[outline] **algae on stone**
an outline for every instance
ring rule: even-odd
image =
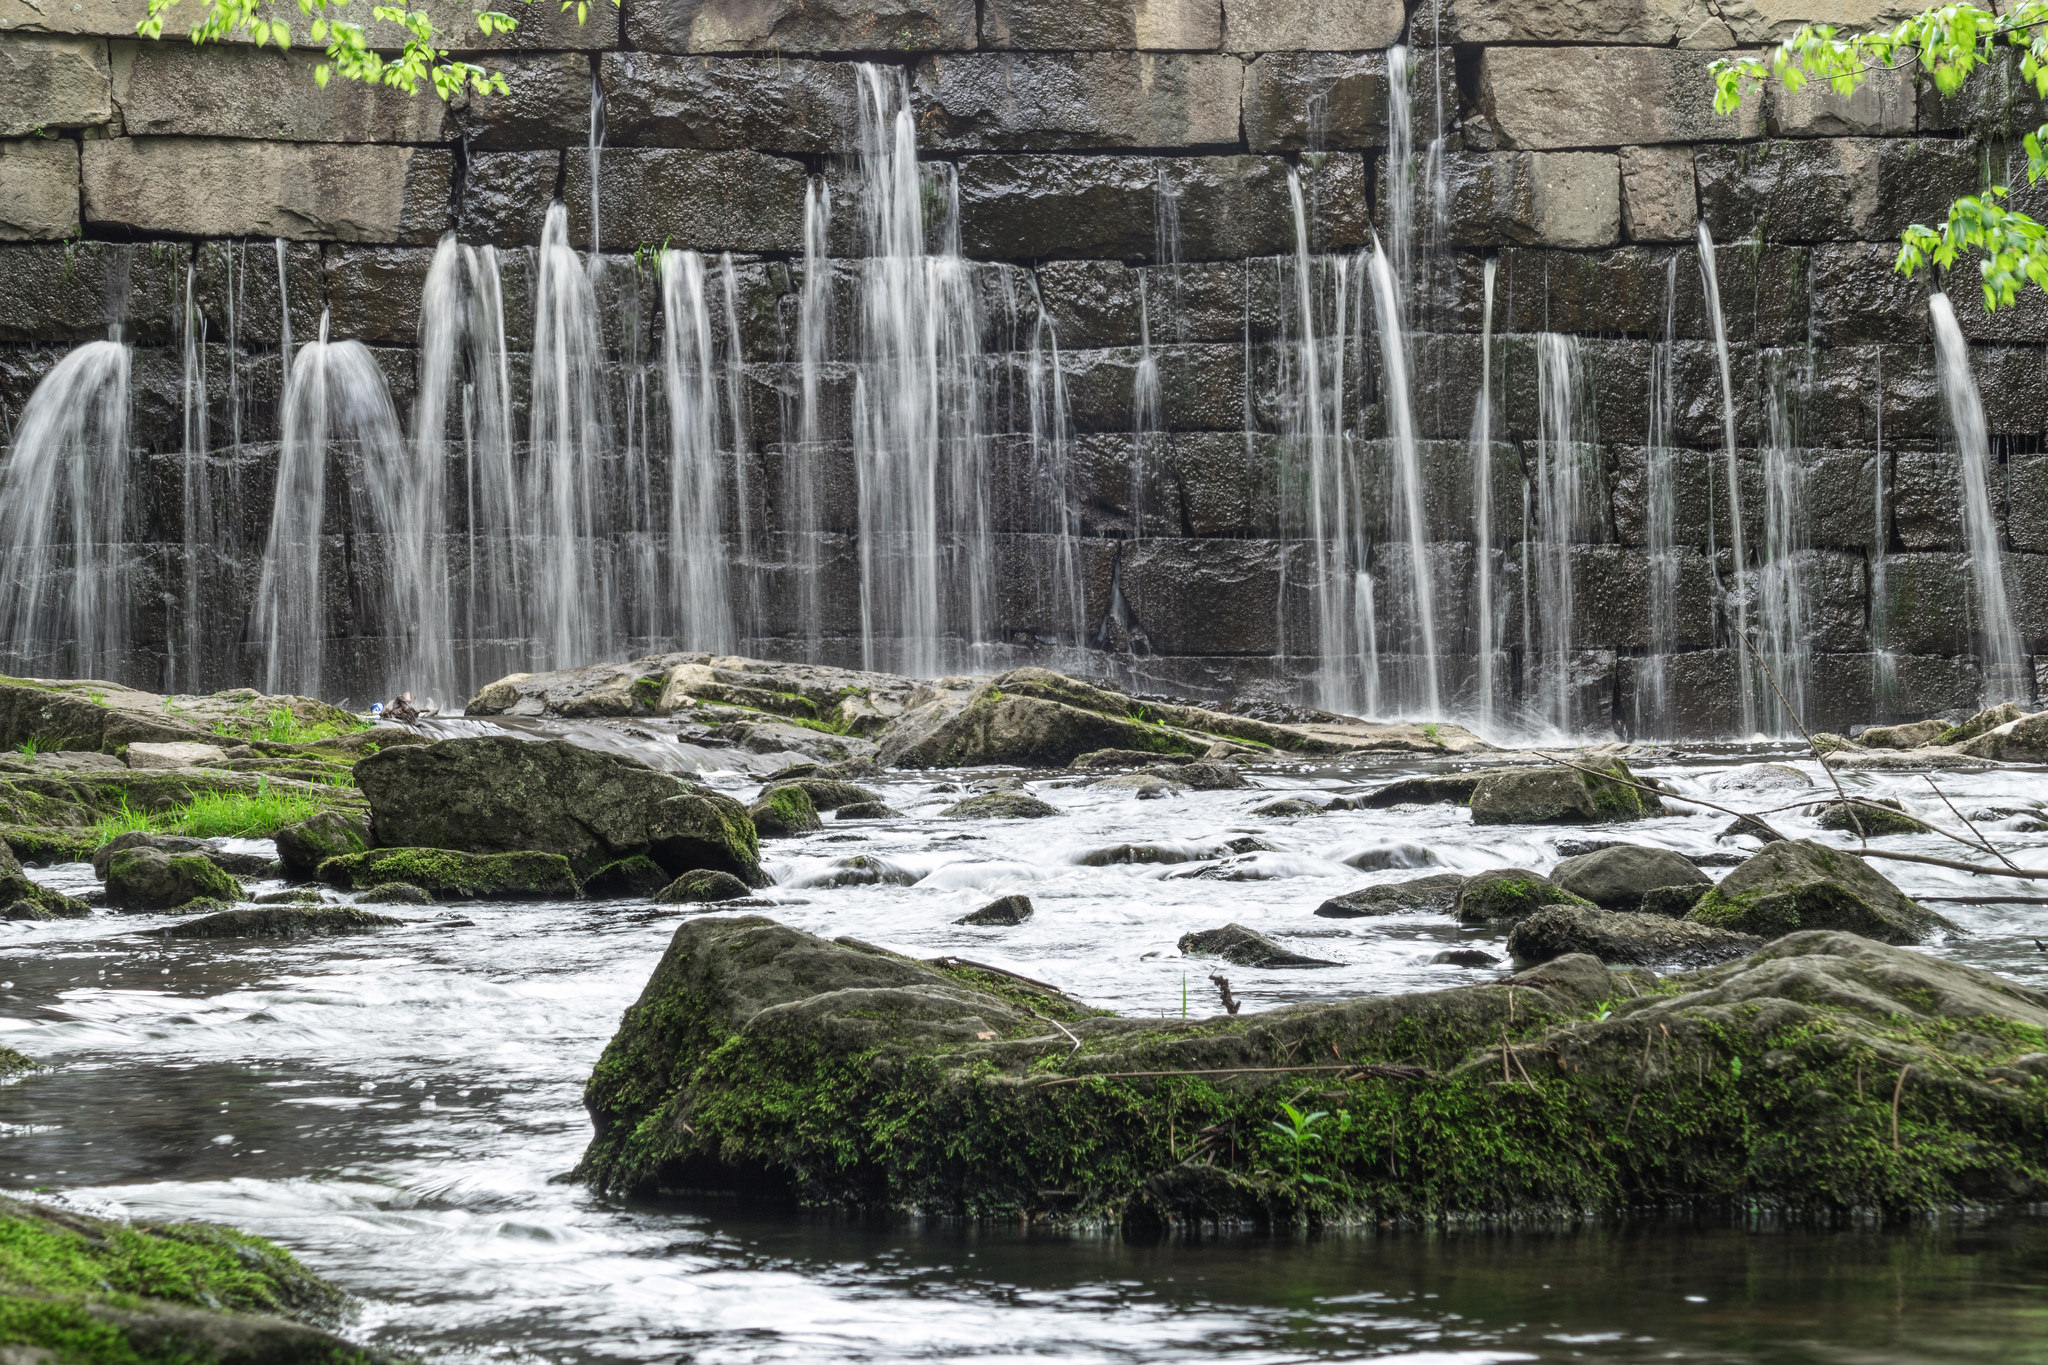
[[[328,859],[318,871],[322,881],[345,890],[366,890],[388,883],[406,883],[442,899],[577,899],[582,892],[567,859],[559,854],[538,852],[475,854],[440,848],[381,848]]]
[[[1804,840],[1782,840],[1770,844],[1735,869],[1697,903],[1687,918],[1696,923],[1771,938],[1805,929],[1841,930],[1893,944],[1917,944],[1937,929],[1954,929],[1949,920],[1911,900],[1855,853]]]

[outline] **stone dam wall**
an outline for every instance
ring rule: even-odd
[[[642,0],[520,10],[520,31],[466,56],[507,73],[510,96],[454,100],[311,80],[314,54],[176,41],[200,0],[185,0],[161,43],[134,38],[142,0],[0,0],[0,440],[14,441],[29,393],[71,346],[118,333],[133,349],[121,649],[104,671],[152,688],[261,684],[263,649],[248,622],[272,512],[286,348],[327,335],[364,342],[409,425],[418,385],[422,290],[441,235],[499,252],[513,431],[530,423],[537,242],[558,197],[579,251],[599,221],[608,427],[617,450],[641,438],[655,488],[671,487],[659,376],[666,325],[653,254],[665,245],[705,253],[732,298],[714,317],[734,405],[718,420],[727,465],[716,498],[735,650],[862,662],[861,401],[863,202],[861,63],[904,76],[935,253],[955,229],[975,300],[974,479],[939,484],[939,627],[949,668],[1040,658],[1160,690],[1419,711],[1427,662],[1444,716],[1472,714],[1490,643],[1492,714],[1643,734],[1719,735],[1743,728],[1737,616],[1760,633],[1817,727],[1970,709],[1984,682],[1956,438],[1937,378],[1927,280],[1893,273],[1899,231],[1992,181],[2040,214],[2015,137],[2041,118],[2010,78],[1948,102],[1910,72],[1888,73],[1850,100],[1808,90],[1715,116],[1708,62],[1820,17],[1860,28],[1909,11],[1856,0],[1829,8],[1708,0],[1316,0]],[[1983,401],[2004,582],[2026,655],[2048,652],[2048,297],[1987,317],[1969,276],[1952,293]],[[326,654],[321,690],[361,701],[397,683],[387,581],[399,559],[341,448],[325,485],[320,602],[301,605]],[[448,591],[457,604],[451,690],[554,658],[515,628],[472,629],[474,470],[447,479]],[[617,653],[668,642],[675,574],[634,573],[626,556],[581,587]],[[1377,239],[1400,257],[1414,441],[1413,509],[1365,256]],[[1713,236],[1731,383],[1741,527],[1730,522],[1721,365],[1696,239]],[[1560,445],[1592,451],[1567,522],[1545,530],[1544,458]],[[869,602],[876,666],[900,666],[890,614]],[[462,6],[434,11],[464,49],[482,41]],[[612,452],[589,465],[610,499],[629,496]],[[830,230],[807,245],[807,199],[830,192]],[[832,319],[806,379],[804,317]],[[820,272],[829,308],[806,314],[806,260]],[[592,163],[593,85],[602,93],[603,150]],[[62,672],[62,643],[17,665]],[[1492,474],[1482,529],[1477,449]],[[1492,429],[1472,438],[1483,387]]]

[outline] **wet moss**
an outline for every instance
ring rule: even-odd
[[[438,898],[576,899],[582,892],[566,858],[558,854],[534,852],[475,854],[432,848],[377,849],[328,859],[319,866],[320,880],[347,890],[362,890],[396,881],[422,888]]]

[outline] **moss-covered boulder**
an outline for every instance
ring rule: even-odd
[[[109,903],[119,910],[130,912],[156,912],[178,909],[206,899],[232,903],[243,899],[243,889],[238,881],[205,856],[194,853],[167,853],[147,845],[128,848],[114,854],[108,862],[106,887]]]
[[[383,751],[357,763],[355,779],[369,801],[374,842],[383,847],[433,847],[480,854],[525,851],[559,854],[583,873],[620,858],[643,853],[674,875],[701,868],[723,870],[759,885],[758,848],[754,826],[740,802],[623,756],[556,741],[537,742],[502,736],[483,736]]]
[[[838,808],[835,816],[838,821],[874,820],[898,818],[903,813],[881,801],[851,802]]]
[[[598,1064],[584,1093],[596,1132],[577,1174],[616,1193],[785,1191],[804,1205],[1119,1220],[1537,1217],[1682,1208],[1902,1214],[1966,1205],[2023,1205],[2048,1197],[2048,995],[1981,971],[1843,934],[1799,933],[1735,963],[1666,980],[1573,955],[1499,982],[1202,1019],[1123,1018],[1094,1011],[1034,984],[901,957],[846,940],[830,943],[758,917],[708,916],[684,924]],[[1300,1144],[1273,1127],[1307,1085],[1328,1117]]]
[[[560,854],[525,851],[508,853],[476,854],[438,848],[380,848],[327,860],[319,869],[322,881],[345,890],[366,890],[389,883],[405,883],[421,889],[440,899],[566,900],[579,898],[581,891],[568,860]]]
[[[32,1070],[37,1069],[37,1064],[31,1059],[10,1047],[0,1044],[0,1079]]]
[[[1667,886],[1710,886],[1712,881],[1687,858],[1671,850],[1647,846],[1617,844],[1561,861],[1551,872],[1551,880],[1564,889],[1607,910],[1637,911],[1650,891]]]
[[[1517,963],[1538,964],[1580,952],[1610,963],[1666,967],[1701,967],[1744,956],[1762,946],[1762,938],[1661,915],[1616,911],[1583,906],[1556,905],[1542,909],[1514,924],[1507,944]]]
[[[274,836],[283,873],[291,878],[307,881],[316,877],[321,864],[331,858],[362,852],[371,846],[370,824],[366,814],[355,812],[328,811],[279,829]]]
[[[1859,798],[1852,804],[1837,801],[1829,804],[1822,810],[1818,822],[1821,828],[1869,837],[1926,833],[1929,827],[1925,823],[1905,812],[1901,801],[1889,798]]]
[[[854,782],[822,776],[800,776],[775,782],[776,787],[794,787],[802,790],[816,811],[832,811],[856,804],[880,802],[881,796],[871,789]]]
[[[1966,756],[2007,762],[2040,763],[2048,760],[2048,711],[2019,717],[1991,728],[1961,744],[1960,752]]]
[[[654,893],[651,899],[658,903],[675,904],[712,903],[740,899],[752,894],[746,883],[728,873],[706,870],[701,870],[684,874]]]
[[[194,1223],[129,1224],[91,1217],[66,1209],[0,1197],[0,1358],[27,1365],[275,1365],[302,1361],[319,1365],[374,1365],[394,1358],[349,1344],[327,1331],[341,1324],[350,1306],[345,1295],[314,1276],[274,1244],[225,1227]]]
[[[642,854],[604,865],[583,880],[585,895],[594,898],[619,898],[650,897],[676,880],[656,863]]]
[[[345,906],[319,907],[273,905],[240,907],[181,921],[149,933],[157,937],[183,939],[283,938],[291,939],[366,932],[404,923],[394,918]]]
[[[954,818],[988,818],[1011,819],[1044,818],[1059,814],[1058,808],[1023,791],[994,791],[968,798],[944,808],[940,815]]]
[[[1461,922],[1474,925],[1513,921],[1527,917],[1548,906],[1561,905],[1590,908],[1592,903],[1564,889],[1542,875],[1523,869],[1508,868],[1488,870],[1463,879],[1451,908]]]
[[[1370,886],[1326,900],[1313,912],[1316,916],[1326,918],[1354,918],[1423,913],[1446,913],[1453,910],[1466,879],[1462,874],[1440,873],[1398,882]]]
[[[1605,776],[1562,766],[1501,769],[1483,774],[1474,785],[1470,799],[1473,824],[1585,824],[1632,820],[1664,813],[1660,798],[1624,783],[1637,781],[1623,762],[1610,760],[1597,764]]]
[[[1890,726],[1869,727],[1857,736],[1856,742],[1868,749],[1909,750],[1936,743],[1952,727],[1938,718]]]
[[[356,896],[357,904],[384,905],[429,905],[435,903],[435,896],[425,889],[407,882],[394,881],[374,885]]]
[[[1399,779],[1351,799],[1355,809],[1381,809],[1410,804],[1469,804],[1480,780],[1480,773],[1425,775]]]
[[[1029,896],[1014,894],[1001,897],[956,920],[956,924],[981,927],[1012,927],[1023,923],[1033,917],[1034,908]]]
[[[1769,938],[1806,929],[1835,929],[1858,934],[1890,944],[1918,944],[1936,930],[1955,928],[1946,918],[1914,902],[1857,854],[1804,840],[1782,840],[1771,844],[1736,868],[1698,902],[1687,917],[1694,922]]]
[[[805,788],[801,784],[789,783],[767,788],[747,811],[760,837],[784,837],[813,832],[823,827],[817,809]]]
[[[0,917],[12,919],[51,919],[84,917],[90,913],[89,907],[83,902],[40,885],[28,876],[10,851],[0,845],[0,908]]]

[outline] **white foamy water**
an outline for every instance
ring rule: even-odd
[[[677,908],[624,901],[405,909],[406,928],[308,943],[163,941],[135,936],[169,918],[98,913],[85,922],[0,923],[0,1040],[54,1067],[0,1088],[0,1185],[46,1189],[139,1215],[213,1218],[277,1238],[366,1302],[357,1336],[459,1360],[1289,1360],[1373,1357],[1419,1360],[1744,1358],[1738,1342],[1778,1311],[1755,1286],[1760,1256],[1775,1265],[1783,1244],[1669,1233],[1632,1252],[1582,1237],[1524,1257],[1530,1241],[1354,1238],[1136,1248],[1109,1236],[1053,1236],[928,1224],[866,1228],[733,1204],[648,1210],[600,1200],[561,1181],[590,1135],[579,1097],[585,1077],[682,918]],[[1214,971],[1254,1010],[1288,1001],[1456,985],[1488,974],[1428,962],[1447,946],[1469,943],[1505,957],[1503,934],[1461,929],[1442,914],[1327,921],[1311,913],[1327,897],[1432,871],[1553,866],[1561,841],[1624,838],[1697,854],[1733,852],[1713,811],[1595,829],[1474,828],[1465,809],[1443,806],[1269,819],[1252,810],[1275,797],[1360,790],[1403,769],[1263,775],[1261,789],[1140,800],[1127,788],[1031,782],[1062,815],[1038,821],[957,821],[936,814],[982,774],[894,778],[876,785],[905,816],[768,844],[773,917],[824,936],[851,935],[919,956],[960,955],[1058,984],[1090,1003],[1153,1015],[1215,1012]],[[2048,983],[2044,907],[1941,905],[1962,928],[1927,951]],[[1939,775],[1942,790],[2026,866],[2048,865],[2048,834],[2015,833],[2047,792],[2037,771]],[[1643,769],[1693,794],[1751,810],[1832,793],[1722,757]],[[1178,955],[1179,936],[1235,920],[1338,967],[1260,972]],[[1820,1241],[1769,1282],[1881,1274],[1889,1245]],[[1903,888],[1922,895],[2026,894],[2039,886],[1883,863]],[[1844,775],[1856,794],[1896,797],[1937,824],[1955,822],[1918,774]],[[1927,1320],[1947,1359],[2004,1319],[1978,1299],[1929,1291],[1929,1315],[1977,1303],[1969,1332]],[[1014,929],[970,929],[952,921],[1011,891],[1031,896],[1037,914]],[[1082,865],[1083,854],[1126,843],[1221,855],[1172,864]],[[912,884],[821,887],[837,860],[881,858]],[[1847,844],[1795,809],[1769,817],[1789,834]],[[1956,847],[1931,836],[1882,840],[1883,847],[1949,856]],[[90,869],[76,865],[35,874],[69,890],[92,886]],[[2021,1239],[2019,1279],[2048,1265],[2040,1236]],[[1852,1294],[1830,1341],[1862,1330]],[[1747,1307],[1694,1314],[1685,1294]],[[1545,1297],[1568,1278],[1585,1284],[1568,1306]],[[754,787],[728,773],[712,778],[743,796]]]

